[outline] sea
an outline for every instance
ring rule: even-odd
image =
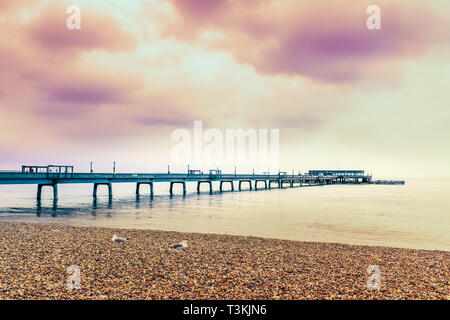
[[[174,185],[174,196],[169,196],[169,183],[154,183],[154,197],[149,195],[149,186],[142,185],[139,197],[135,193],[135,183],[113,183],[113,197],[108,197],[107,186],[99,186],[97,199],[92,199],[92,184],[59,184],[59,201],[52,201],[52,188],[44,188],[41,201],[36,201],[36,185],[0,185],[0,221],[14,221],[76,226],[90,226],[223,234],[318,242],[324,242],[450,251],[450,179],[408,179],[405,185],[359,185],[351,184],[295,187],[235,191],[231,191],[229,184],[224,184],[225,191],[219,192],[218,182],[213,184],[213,191],[210,195],[207,184],[203,185],[198,195],[195,183],[187,183],[187,194],[183,196],[181,185]]]

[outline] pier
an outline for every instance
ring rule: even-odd
[[[405,181],[403,180],[375,180],[374,179],[373,184],[377,184],[392,185],[404,185],[405,183]]]
[[[304,174],[290,175],[285,172],[280,172],[276,174],[235,174],[225,174],[220,170],[211,170],[206,174],[198,170],[189,170],[185,173],[93,173],[73,172],[73,166],[55,165],[46,166],[23,166],[21,171],[0,171],[0,185],[23,184],[37,184],[37,199],[41,200],[42,188],[47,187],[53,188],[53,199],[58,200],[58,184],[76,183],[93,184],[93,197],[96,198],[98,186],[104,185],[108,187],[108,195],[112,198],[112,183],[136,183],[136,194],[139,195],[141,184],[148,184],[150,188],[150,194],[154,195],[154,184],[160,182],[166,182],[170,183],[169,191],[172,196],[174,184],[182,184],[183,194],[186,194],[186,183],[197,183],[197,192],[200,193],[200,184],[208,184],[209,193],[213,193],[213,182],[219,182],[219,191],[223,192],[223,184],[231,184],[231,191],[235,190],[233,183],[238,182],[238,190],[256,190],[277,188],[330,185],[335,184],[404,184],[404,181],[372,180],[372,176],[367,174],[362,170],[312,170]]]

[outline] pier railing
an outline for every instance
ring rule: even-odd
[[[48,186],[53,187],[54,199],[57,199],[58,192],[57,185],[63,183],[91,183],[94,185],[93,196],[96,197],[97,193],[97,187],[100,185],[108,185],[109,195],[112,196],[112,183],[136,183],[136,194],[139,194],[139,187],[143,184],[150,184],[151,195],[153,192],[153,184],[157,182],[170,182],[170,193],[172,194],[173,184],[182,184],[183,188],[183,194],[186,194],[186,183],[191,182],[197,182],[197,189],[200,193],[200,184],[208,184],[210,192],[212,192],[213,186],[212,182],[220,182],[220,192],[224,183],[231,183],[231,189],[234,190],[234,182],[237,181],[240,190],[245,186],[251,190],[258,189],[258,182],[262,183],[265,189],[271,189],[273,184],[282,189],[287,183],[291,188],[295,186],[315,186],[331,184],[344,184],[348,183],[357,184],[365,184],[372,183],[372,177],[368,175],[323,175],[299,174],[295,175],[283,173],[277,174],[224,174],[215,172],[206,174],[202,173],[90,173],[55,172],[48,170],[45,172],[38,171],[30,172],[28,171],[0,171],[0,184],[37,184],[38,188],[37,198],[40,199],[42,187]],[[380,184],[389,184],[384,180],[376,180]]]
[[[93,181],[98,179],[102,180],[106,179],[118,182],[126,182],[124,180],[131,182],[144,179],[148,179],[161,181],[184,180],[194,181],[203,180],[241,180],[245,179],[252,180],[260,179],[287,180],[297,179],[312,180],[317,179],[321,180],[328,179],[338,179],[342,177],[334,176],[322,176],[300,175],[257,174],[216,174],[212,175],[208,174],[167,173],[70,173],[46,172],[48,173],[34,172],[8,171],[0,171],[0,185],[8,180],[17,181],[16,183],[27,183],[28,180],[31,184],[35,180],[49,179],[52,180],[58,180],[58,183],[68,183],[72,182],[76,183]],[[342,178],[355,179],[369,179],[371,176],[353,176]]]

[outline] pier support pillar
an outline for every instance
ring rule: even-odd
[[[224,191],[223,190],[223,183],[228,182],[231,184],[231,191],[234,191],[234,184],[232,180],[224,180],[220,181],[220,192]]]
[[[207,183],[209,186],[209,191],[211,195],[212,191],[212,181],[198,181],[197,184],[197,193],[200,193],[200,185],[203,183]],[[220,185],[220,189],[222,192],[222,182]],[[233,187],[232,188],[233,190]]]
[[[45,186],[49,186],[53,188],[53,199],[55,202],[58,198],[58,187],[56,183],[52,184],[38,184],[37,189],[37,195],[36,199],[41,201],[42,189]]]
[[[153,193],[153,182],[138,182],[136,185],[136,195],[139,195],[140,187],[140,185],[144,184],[148,184],[150,188],[150,194],[152,197]]]
[[[281,186],[281,181],[279,180],[269,180],[269,189],[271,189],[271,185],[274,181],[274,183],[278,183],[278,188],[282,187]]]
[[[257,186],[258,184],[258,182],[264,182],[264,189],[267,189],[267,180],[255,180],[255,190],[258,190]]]
[[[173,185],[178,183],[181,184],[182,184],[183,188],[183,195],[187,194],[186,193],[186,182],[184,181],[171,181],[170,184],[170,195],[173,195]]]
[[[250,191],[251,189],[252,191],[252,187],[251,180],[240,180],[239,183],[239,191],[243,190],[242,189],[241,184],[242,186],[242,182],[248,182],[249,184]]]
[[[93,197],[96,198],[97,198],[97,189],[99,185],[104,185],[108,186],[108,195],[111,199],[112,195],[112,183],[94,183],[93,190]]]

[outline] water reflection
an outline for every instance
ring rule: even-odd
[[[56,199],[52,200],[52,204],[51,208],[45,207],[42,206],[42,200],[38,199],[36,201],[36,216],[39,217],[40,217],[42,213],[50,213],[52,217],[56,217],[57,216],[58,204],[58,200]]]
[[[138,194],[136,194],[135,205],[135,209],[139,209],[140,207],[140,195]]]
[[[113,208],[113,198],[112,196],[108,196],[107,200],[108,199],[106,208],[111,209]],[[92,201],[92,209],[95,210],[99,209],[98,203],[98,199],[96,196]]]

